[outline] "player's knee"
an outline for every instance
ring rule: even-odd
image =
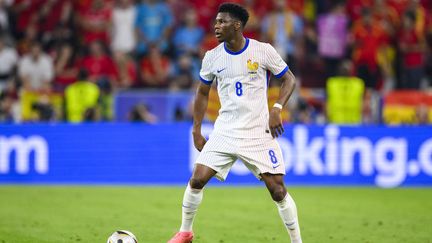
[[[285,187],[281,186],[282,185],[277,185],[272,188],[271,193],[272,199],[277,202],[281,201],[285,198],[286,194],[286,190]]]
[[[192,177],[189,182],[191,188],[196,189],[202,189],[205,185],[206,183],[203,179],[197,178]]]

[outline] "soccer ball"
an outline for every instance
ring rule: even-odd
[[[107,243],[138,243],[137,239],[131,232],[124,230],[120,230],[116,231],[108,238]]]

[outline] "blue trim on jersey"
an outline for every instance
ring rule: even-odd
[[[200,76],[199,75],[200,80],[204,83],[208,85],[211,85],[212,83],[212,81],[210,81],[206,80]]]
[[[280,74],[275,75],[276,78],[279,78],[283,76],[288,70],[289,69],[287,65],[284,70],[279,73]]]
[[[246,40],[245,45],[240,51],[236,52],[234,52],[230,50],[226,47],[226,43],[224,41],[224,48],[227,53],[232,55],[236,55],[240,54],[246,50],[249,44],[249,38],[245,38]]]
[[[270,78],[270,72],[268,69],[266,72],[266,76],[267,88],[269,86]]]

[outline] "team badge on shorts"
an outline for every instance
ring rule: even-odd
[[[247,65],[248,71],[250,79],[252,80],[256,79],[258,75],[257,76],[257,72],[259,65],[259,63],[257,62],[253,62],[249,59],[248,58]]]

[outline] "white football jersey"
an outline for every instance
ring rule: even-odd
[[[274,48],[269,44],[246,38],[246,43],[243,49],[237,52],[232,52],[222,43],[205,54],[202,64],[200,75],[201,81],[209,85],[216,81],[218,93],[221,104],[218,117],[215,123],[213,132],[231,137],[242,138],[258,138],[272,135],[265,130],[269,130],[269,116],[267,98],[267,90],[270,72],[279,78],[288,71],[288,66]]]

